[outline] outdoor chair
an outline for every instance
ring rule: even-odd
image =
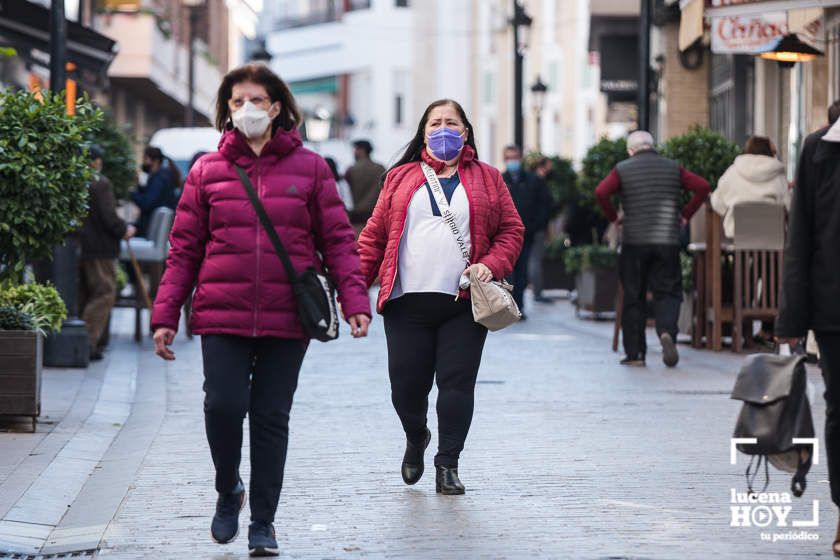
[[[169,247],[168,238],[174,218],[174,210],[162,206],[154,211],[150,220],[147,238],[135,237],[129,241],[121,240],[120,261],[130,263],[129,243],[132,251],[142,270],[148,273],[149,279],[149,296],[154,299],[162,274]],[[134,277],[134,296],[130,298],[118,298],[116,307],[133,307],[135,311],[135,340],[140,341],[142,335],[141,318],[142,309],[147,306],[140,296],[141,291],[137,283],[144,279]]]
[[[751,341],[751,330],[744,325],[756,319],[771,320],[778,314],[778,292],[780,284],[785,232],[785,208],[780,205],[764,203],[744,203],[736,206],[733,211],[735,219],[735,235],[733,241],[723,238],[721,218],[713,213],[707,224],[707,246],[705,271],[705,323],[706,347],[718,351],[722,350],[723,325],[729,323],[732,327],[732,349],[736,352],[742,352],[745,337],[748,345]],[[724,261],[732,263],[732,275],[724,274]],[[725,295],[724,282],[731,282],[731,299]]]

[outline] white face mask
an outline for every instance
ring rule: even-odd
[[[231,117],[234,127],[240,130],[246,138],[256,138],[262,136],[266,131],[270,125],[272,120],[267,110],[260,109],[249,101],[246,101],[241,108],[232,113]]]

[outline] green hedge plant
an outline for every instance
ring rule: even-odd
[[[88,183],[92,175],[86,145],[86,138],[98,128],[103,115],[86,100],[79,100],[75,116],[67,116],[64,95],[44,92],[41,99],[32,93],[7,90],[0,92],[0,218],[0,280],[7,278],[21,279],[27,259],[49,258],[53,246],[62,242],[67,234],[78,229],[88,210]]]
[[[46,333],[60,331],[62,323],[67,317],[67,308],[55,287],[50,284],[40,284],[36,283],[24,284],[13,284],[9,281],[0,285],[0,306],[12,307],[28,314],[34,322],[36,329]]]
[[[579,245],[567,248],[564,252],[564,262],[567,272],[571,274],[599,268],[604,269],[613,269],[617,267],[618,257],[617,252],[609,247],[604,245]]]
[[[595,190],[598,185],[611,171],[617,164],[628,157],[626,139],[610,140],[603,137],[599,142],[589,148],[582,162],[581,170],[578,176],[578,202],[581,207],[598,210],[598,206],[595,196]]]
[[[136,183],[136,164],[133,147],[127,132],[127,128],[118,124],[109,112],[104,112],[102,124],[99,129],[88,134],[87,140],[95,143],[102,147],[105,153],[102,172],[111,182],[114,188],[114,192],[117,199],[122,200],[127,199],[131,189]]]
[[[718,180],[741,152],[739,145],[722,135],[707,128],[694,125],[687,133],[673,137],[660,146],[658,151],[661,155],[675,160],[686,169],[703,177],[710,183],[713,191],[716,187]]]

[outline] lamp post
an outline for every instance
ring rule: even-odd
[[[648,131],[650,123],[650,84],[651,80],[650,61],[651,6],[651,0],[641,0],[640,5],[639,28],[639,66],[638,89],[638,114],[637,125],[638,129]]]
[[[255,40],[257,46],[250,56],[250,60],[254,62],[260,62],[268,65],[274,56],[267,50],[266,43],[266,39],[263,37],[259,37]]]
[[[519,0],[513,0],[513,17],[510,21],[513,28],[514,66],[514,143],[522,150],[524,142],[523,109],[523,66],[524,52],[527,47],[529,30],[533,20],[525,11]]]
[[[185,114],[184,119],[186,127],[191,127],[195,125],[194,107],[194,76],[195,72],[194,63],[194,32],[197,25],[198,15],[198,8],[204,4],[204,0],[182,0],[183,5],[187,7],[188,13],[187,35],[188,69],[187,102],[185,106]]]
[[[533,106],[535,112],[536,122],[536,144],[537,152],[541,153],[541,116],[544,105],[545,97],[548,87],[541,81],[541,77],[538,75],[535,81],[530,88],[532,94]]]

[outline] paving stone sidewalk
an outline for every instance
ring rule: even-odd
[[[806,497],[793,503],[789,520],[810,518],[812,499],[820,500],[818,528],[730,527],[730,488],[745,490],[742,459],[735,467],[729,463],[729,438],[739,405],[728,398],[741,357],[680,347],[682,361],[675,370],[665,369],[651,331],[647,368],[623,368],[609,348],[613,323],[576,319],[568,301],[529,306],[527,322],[489,336],[477,387],[476,414],[459,470],[468,492],[462,497],[437,496],[431,471],[415,486],[404,486],[399,475],[404,439],[390,401],[382,320],[375,320],[370,338],[356,341],[346,336],[329,344],[313,343],[305,360],[291,420],[291,438],[284,488],[275,525],[283,558],[559,558],[758,558],[829,557],[837,514],[829,501],[824,452],[811,472]],[[176,361],[167,365],[152,354],[150,340],[137,347],[130,340],[130,319],[116,321],[115,347],[105,363],[85,373],[49,371],[45,399],[61,422],[39,426],[39,434],[0,433],[0,551],[42,553],[95,549],[102,558],[247,558],[247,515],[242,515],[240,539],[222,547],[209,541],[209,522],[215,501],[212,466],[203,431],[200,342],[179,336],[175,344]],[[812,405],[820,434],[824,411],[819,374],[808,373],[818,394]],[[786,492],[790,476],[772,471],[770,491]],[[799,534],[820,540],[762,541],[762,531],[778,540]],[[243,453],[243,478],[248,479],[247,446]],[[429,421],[435,434],[434,406]]]

